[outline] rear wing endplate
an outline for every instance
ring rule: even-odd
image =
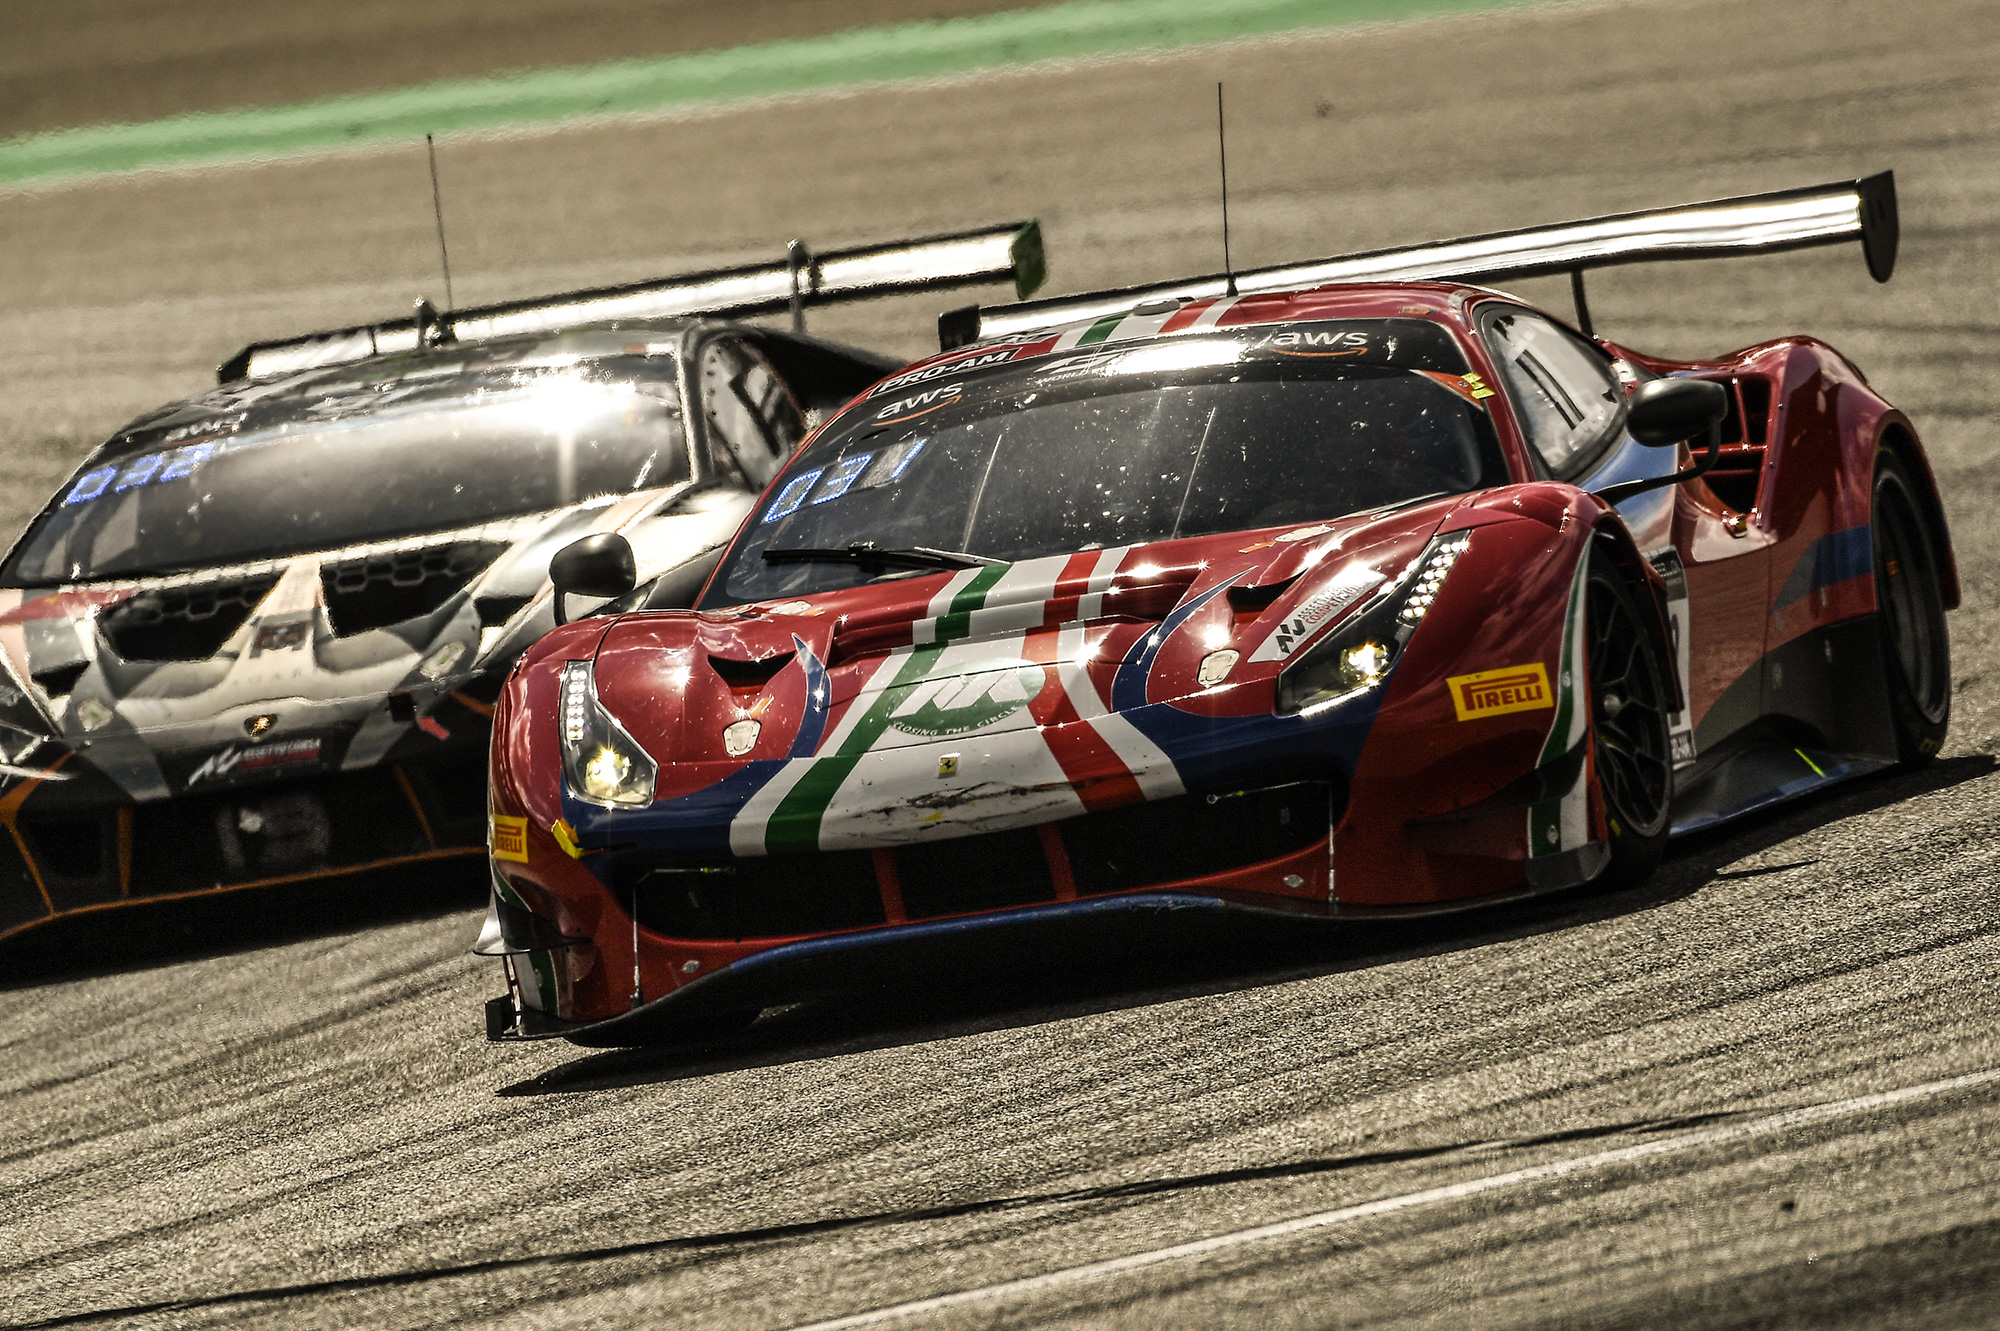
[[[939,326],[941,349],[1125,312],[1140,304],[1306,289],[1337,283],[1432,280],[1485,283],[1568,272],[1571,276],[1580,325],[1589,333],[1589,315],[1583,300],[1582,275],[1587,269],[1628,263],[1741,255],[1860,241],[1869,272],[1880,283],[1892,275],[1899,241],[1893,172],[1885,171],[1862,179],[1368,252],[1291,265],[986,308],[970,306],[943,314]]]
[[[1021,299],[1031,295],[1045,279],[1046,269],[1039,224],[1032,221],[815,254],[794,240],[782,262],[718,270],[440,313],[421,300],[413,317],[248,345],[218,368],[218,380],[225,384],[455,341],[475,341],[522,333],[551,332],[588,323],[697,315],[762,315],[790,311],[797,325],[806,306],[895,294],[1010,281]]]

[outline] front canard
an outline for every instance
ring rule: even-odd
[[[1466,721],[1505,714],[1553,707],[1553,699],[1545,666],[1537,663],[1484,671],[1447,679],[1458,720]]]

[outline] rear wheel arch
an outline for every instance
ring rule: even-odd
[[[1893,419],[1884,424],[1867,464],[1871,487],[1875,465],[1884,451],[1895,457],[1911,481],[1921,508],[1932,556],[1940,575],[1940,587],[1946,611],[1959,608],[1961,597],[1955,557],[1937,483],[1924,453],[1908,425]]]
[[[1880,633],[1887,678],[1887,701],[1899,762],[1906,767],[1920,766],[1934,757],[1948,730],[1952,690],[1943,565],[1935,553],[1941,537],[1929,527],[1922,477],[1893,450],[1884,449],[1876,454],[1871,481],[1870,525],[1877,612],[1874,619]]]

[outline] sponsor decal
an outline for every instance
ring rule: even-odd
[[[1043,667],[1018,659],[977,663],[943,678],[930,679],[894,689],[886,724],[911,735],[940,738],[968,733],[1001,721],[1027,706],[1047,682]]]
[[[1363,355],[1369,350],[1369,339],[1366,333],[1352,329],[1320,331],[1294,330],[1279,333],[1269,338],[1264,344],[1270,350],[1291,356],[1344,357]]]
[[[963,388],[962,384],[952,383],[937,386],[887,404],[878,410],[873,418],[876,423],[884,423],[921,416],[957,400]]]
[[[1478,374],[1453,374],[1426,370],[1419,373],[1450,391],[1462,399],[1477,405],[1484,399],[1496,395]]]
[[[1466,721],[1516,712],[1553,708],[1554,700],[1546,670],[1540,662],[1485,671],[1447,679],[1458,720]]]
[[[277,720],[275,714],[261,714],[244,719],[243,728],[247,736],[253,740],[260,739],[273,728]]]
[[[870,391],[871,397],[943,376],[1005,363],[1017,358],[1027,348],[1020,345],[989,349],[964,357],[923,366],[888,378]]]
[[[1691,610],[1684,567],[1676,548],[1666,547],[1649,553],[1646,557],[1664,581],[1667,593],[1667,624],[1679,679],[1685,688],[1690,676],[1690,648]],[[1691,765],[1698,755],[1690,711],[1684,710],[1671,714],[1669,720],[1671,761],[1677,769]]]
[[[1382,583],[1386,576],[1374,569],[1363,565],[1350,565],[1339,573],[1324,587],[1304,600],[1276,626],[1251,656],[1252,663],[1285,658],[1304,642]]]
[[[185,784],[190,788],[205,781],[233,775],[242,775],[319,762],[322,742],[316,736],[257,746],[231,745],[211,755],[192,771]]]
[[[955,754],[941,756],[938,761],[937,775],[939,779],[947,779],[957,775],[959,763],[959,755]]]
[[[295,650],[306,646],[310,640],[312,627],[310,619],[299,619],[288,622],[274,623],[260,623],[253,638],[249,654],[253,658],[269,652]]]
[[[1324,524],[1319,524],[1286,532],[1276,537],[1275,541],[1281,543],[1291,543],[1309,539],[1332,531],[1334,527]]]
[[[550,833],[560,849],[572,859],[581,859],[586,852],[578,843],[574,831],[565,819],[558,818],[550,827]]]
[[[492,858],[526,863],[529,859],[527,844],[527,819],[523,817],[493,814],[491,818],[490,841]]]

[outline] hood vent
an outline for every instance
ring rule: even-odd
[[[509,547],[502,541],[458,541],[431,546],[379,552],[347,559],[331,558],[321,561],[321,575],[324,597],[336,637],[349,637],[433,614]]]
[[[796,651],[784,651],[756,660],[737,660],[710,654],[707,658],[709,666],[726,682],[733,694],[740,696],[753,695],[761,691],[775,676],[795,659]]]
[[[244,623],[254,608],[276,585],[279,574],[274,571],[250,577],[139,592],[100,615],[99,631],[119,657],[129,661],[198,661],[213,658]]]

